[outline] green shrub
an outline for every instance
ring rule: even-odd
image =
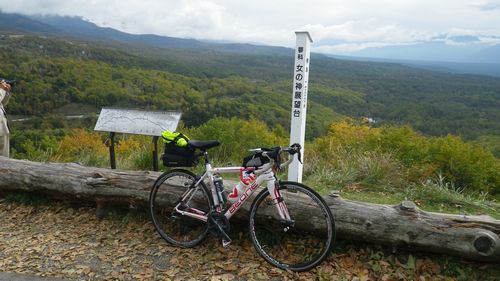
[[[219,140],[222,144],[218,147],[211,149],[209,153],[212,159],[217,163],[226,164],[241,165],[243,157],[249,155],[248,149],[260,147],[268,147],[282,145],[288,145],[287,139],[283,137],[281,129],[271,131],[265,123],[254,119],[250,120],[244,120],[236,118],[227,119],[225,118],[216,118],[210,120],[206,123],[196,128],[185,130],[187,134],[193,139],[208,140]]]
[[[418,134],[409,126],[398,127],[390,126],[381,127],[380,141],[377,146],[384,151],[389,151],[395,155],[404,165],[411,166],[417,163],[421,163],[427,153],[428,147],[427,142],[427,138]]]
[[[500,158],[500,135],[484,135],[479,137],[475,140],[472,143],[482,147],[491,152],[492,152],[495,157]]]
[[[390,127],[374,128],[361,124],[352,124],[346,121],[332,124],[327,136],[316,139],[306,151],[306,161],[305,174],[312,179],[318,179],[322,174],[325,178],[323,182],[330,178],[333,186],[344,184],[359,184],[366,187],[382,189],[389,189],[409,183],[420,184],[436,174],[440,173],[456,186],[471,192],[488,192],[495,196],[500,195],[500,160],[496,158],[489,152],[476,145],[466,143],[456,136],[436,137],[427,137],[420,135],[409,127]],[[348,176],[340,180],[340,175]],[[338,170],[333,172],[328,170]]]
[[[476,191],[482,191],[494,194],[500,194],[500,160],[494,157],[491,153],[486,151],[480,147],[464,142],[458,137],[448,135],[447,137],[431,138],[429,142],[429,149],[426,158],[426,162],[435,164],[439,170],[447,178],[457,186]]]

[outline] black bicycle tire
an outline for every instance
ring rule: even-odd
[[[299,265],[292,265],[280,261],[268,254],[262,247],[256,236],[254,222],[255,224],[255,215],[258,210],[258,208],[267,196],[269,196],[269,192],[267,188],[261,191],[254,200],[250,209],[249,222],[250,238],[258,254],[271,264],[279,268],[298,272],[310,270],[318,265],[328,257],[332,250],[334,245],[336,232],[335,229],[335,221],[331,210],[321,196],[311,188],[303,184],[295,182],[280,182],[280,190],[284,190],[288,189],[287,186],[294,185],[307,191],[312,198],[319,204],[326,215],[326,219],[325,220],[329,226],[327,240],[325,243],[325,247],[321,253],[314,259],[306,263],[303,263]]]
[[[162,173],[155,182],[151,190],[149,198],[149,209],[150,217],[154,226],[156,230],[163,239],[173,245],[185,248],[190,248],[196,246],[204,240],[208,233],[208,222],[203,232],[195,239],[188,241],[179,241],[167,234],[166,230],[161,227],[155,213],[154,201],[159,188],[166,180],[174,176],[184,174],[196,181],[197,177],[194,173],[187,170],[179,169],[176,169]],[[208,204],[207,208],[212,210],[212,199],[209,192],[207,188],[203,182],[201,182],[200,187],[203,193],[208,200]]]

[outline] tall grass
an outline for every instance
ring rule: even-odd
[[[448,181],[442,174],[438,174],[434,177],[428,178],[426,181],[419,184],[412,185],[406,188],[403,193],[405,198],[413,201],[420,205],[432,206],[439,211],[446,211],[452,209],[457,209],[462,211],[462,213],[471,213],[469,212],[480,210],[484,213],[488,213],[499,218],[500,214],[500,204],[497,203],[491,200],[486,192],[474,192],[466,191],[466,189],[457,186],[452,182]]]
[[[305,172],[308,184],[321,187],[320,189],[324,191],[333,189],[338,190],[345,188],[351,188],[360,187],[369,188],[373,190],[392,191],[405,186],[406,182],[404,175],[405,171],[399,161],[389,153],[384,153],[373,151],[361,151],[342,146],[337,148],[331,155],[331,159],[321,162],[317,160],[305,166]],[[320,159],[314,150],[308,154],[306,161],[310,159]]]

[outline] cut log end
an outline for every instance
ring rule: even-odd
[[[484,232],[479,234],[475,237],[473,244],[476,251],[481,255],[487,257],[493,255],[499,243],[498,238],[493,236],[488,233]]]

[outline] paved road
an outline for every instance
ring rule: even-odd
[[[67,281],[67,280],[55,278],[44,277],[28,275],[13,273],[0,272],[0,281]]]

